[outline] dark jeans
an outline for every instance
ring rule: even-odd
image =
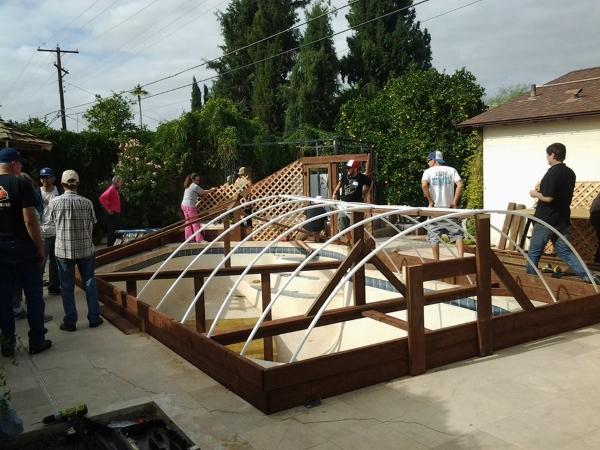
[[[113,246],[116,239],[116,230],[118,230],[120,226],[120,214],[115,213],[111,214],[106,214],[107,238],[107,246]]]
[[[600,264],[600,225],[595,225],[595,227],[597,238],[597,247],[595,255],[595,262]]]
[[[78,318],[74,295],[75,281],[74,268],[77,266],[84,285],[87,303],[88,312],[87,317],[89,324],[96,324],[99,320],[99,308],[98,297],[95,278],[95,254],[88,257],[74,260],[57,257],[61,289],[61,293],[65,315],[62,322],[68,325],[75,325]]]
[[[552,231],[542,224],[536,223],[534,226],[529,247],[528,254],[536,268],[547,243],[555,236]],[[558,238],[552,241],[558,255],[570,268],[576,275],[583,279],[588,279],[587,274],[580,263],[571,250],[563,240]],[[554,227],[568,239],[568,225],[558,225]],[[527,273],[531,274],[535,274],[534,268],[527,264]]]
[[[48,291],[56,293],[60,290],[60,286],[58,274],[58,269],[55,255],[54,251],[55,247],[55,242],[56,236],[44,238],[45,256],[42,267],[42,274],[45,270],[46,262],[48,262],[49,276],[49,280]]]
[[[15,323],[13,311],[13,297],[15,290],[15,282],[20,283],[24,290],[27,307],[27,316],[29,324],[29,345],[35,347],[42,346],[46,330],[44,326],[44,312],[45,306],[42,293],[42,274],[40,264],[36,261],[34,244],[30,241],[10,240],[0,240],[0,329],[7,344],[15,344]]]

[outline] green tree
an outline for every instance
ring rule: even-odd
[[[196,79],[194,75],[193,78],[191,97],[191,110],[194,111],[200,110],[202,107],[202,97],[201,92]]]
[[[249,53],[249,49],[245,48],[251,41],[249,37],[252,27],[253,20],[258,8],[257,0],[232,0],[224,13],[218,12],[217,16],[221,26],[221,32],[224,43],[220,48],[223,53],[223,57],[216,61],[208,63],[208,67],[214,70],[220,75],[212,86],[212,96],[228,98],[240,104],[242,111],[246,112],[250,111],[250,102],[252,75],[254,71],[253,67],[243,67],[252,63],[252,57]]]
[[[274,37],[251,47],[249,53],[253,61],[261,61],[274,55],[278,56],[256,64],[252,84],[251,109],[252,115],[260,120],[272,132],[278,132],[283,130],[285,105],[285,86],[287,82],[287,77],[292,67],[294,60],[293,52],[281,53],[298,46],[299,34],[298,30],[289,30],[297,21],[296,8],[304,5],[309,2],[304,1],[282,0],[275,2],[271,0],[257,0],[258,8],[253,20],[250,41],[255,42],[272,35],[279,33]]]
[[[286,133],[289,133],[304,125],[325,130],[331,130],[337,114],[336,107],[336,96],[338,89],[338,82],[337,78],[339,66],[332,38],[328,38],[314,44],[301,49],[291,73],[285,126]],[[303,39],[303,45],[316,41],[332,34],[330,18],[327,14],[327,6],[322,3],[316,3],[306,16],[308,23]]]
[[[399,12],[358,27],[354,34],[347,38],[349,52],[341,61],[343,77],[353,86],[362,87],[366,86],[370,89],[383,87],[391,77],[398,77],[405,73],[411,66],[426,69],[431,67],[430,35],[427,30],[421,30],[419,21],[415,21],[416,15],[412,0],[363,0],[352,4],[346,17],[350,25],[354,27],[364,22],[403,7],[409,7]]]
[[[525,84],[515,84],[517,85],[510,86],[506,88],[500,88],[496,95],[486,100],[486,104],[490,109],[498,106],[516,98],[523,95],[529,91],[529,87]]]
[[[206,84],[204,84],[203,87],[203,103],[206,104],[210,98],[209,88],[208,88]]]
[[[139,110],[139,127],[141,131],[143,128],[142,110],[141,103],[141,97],[148,95],[148,92],[142,88],[140,84],[139,84],[135,86],[135,87],[130,93],[137,98]]]
[[[120,94],[114,93],[109,97],[103,98],[99,95],[96,95],[96,103],[83,114],[84,119],[88,122],[88,127],[90,131],[117,133],[134,130],[135,126],[132,121],[134,116],[131,110],[131,103]]]
[[[428,152],[435,149],[443,151],[446,162],[454,166],[465,179],[464,162],[478,150],[478,132],[467,132],[456,128],[456,124],[483,111],[483,88],[477,84],[474,76],[463,68],[451,75],[438,72],[434,69],[422,70],[414,69],[399,78],[392,79],[385,88],[369,99],[357,98],[343,105],[338,131],[354,138],[375,143],[379,164],[379,177],[386,201],[395,204],[421,205],[423,200],[420,184],[421,176],[426,166],[425,160]]]

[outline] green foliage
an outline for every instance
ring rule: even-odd
[[[88,122],[88,130],[104,133],[118,133],[135,130],[135,126],[132,121],[134,116],[131,110],[131,102],[124,98],[121,94],[113,93],[112,96],[106,98],[96,95],[96,103],[83,114],[84,119]]]
[[[192,89],[191,96],[191,110],[194,111],[200,110],[202,107],[202,95],[196,79],[194,75],[193,77]]]
[[[342,75],[352,85],[365,86],[371,91],[384,86],[390,78],[400,76],[413,66],[426,69],[431,67],[430,36],[426,29],[421,31],[414,8],[411,7],[398,13],[390,15],[359,27],[354,34],[347,38],[349,52],[342,60]],[[364,0],[352,4],[349,12],[346,16],[350,25],[354,27],[364,22],[387,13],[413,4],[413,0]]]
[[[476,82],[475,77],[463,68],[452,75],[440,73],[434,69],[424,70],[412,70],[400,78],[392,79],[385,88],[368,100],[357,98],[343,105],[338,131],[353,138],[373,142],[379,161],[379,177],[388,203],[419,205],[423,203],[420,181],[426,165],[425,159],[428,152],[435,149],[442,150],[448,163],[462,173],[466,159],[477,150],[476,139],[469,133],[456,128],[456,124],[483,111],[484,107],[482,100],[483,90]]]
[[[338,82],[337,77],[339,66],[332,38],[327,38],[311,46],[303,47],[299,53],[291,74],[287,97],[288,101],[285,124],[286,134],[303,126],[331,130],[337,115],[336,95],[338,90]],[[303,45],[333,34],[329,16],[325,15],[328,7],[318,2],[306,15],[307,21],[312,20],[307,26],[303,39]]]
[[[526,84],[515,84],[517,85],[510,86],[506,88],[501,88],[496,96],[487,99],[486,104],[488,108],[492,108],[498,106],[518,97],[528,92],[529,88]]]
[[[477,150],[466,160],[465,169],[465,177],[468,182],[463,195],[463,203],[466,203],[466,207],[472,209],[478,209],[483,208],[483,150],[481,144],[481,137],[477,134],[473,134],[469,137],[477,142],[474,143]]]
[[[220,46],[224,56],[218,60],[208,63],[208,67],[214,70],[220,75],[212,86],[212,95],[216,97],[223,97],[238,102],[244,112],[250,111],[250,105],[251,85],[254,71],[253,67],[242,68],[252,63],[252,58],[247,48],[241,49],[252,42],[249,37],[252,27],[252,23],[258,7],[256,0],[232,0],[224,13],[218,12],[217,16],[220,23],[224,45]]]
[[[252,115],[257,118],[272,132],[282,131],[284,127],[285,89],[288,74],[292,67],[294,60],[293,53],[285,51],[298,46],[299,33],[296,29],[288,30],[297,22],[297,15],[294,8],[307,3],[306,1],[282,0],[275,2],[271,0],[257,0],[257,11],[253,19],[251,32],[249,38],[251,42],[259,41],[267,36],[278,34],[266,41],[250,47],[249,54],[253,61],[260,61],[275,55],[279,56],[256,64],[252,84],[251,107]]]
[[[209,89],[205,83],[203,86],[203,90],[204,104],[206,104],[210,97]]]

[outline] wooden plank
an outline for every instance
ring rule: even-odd
[[[361,240],[355,244],[344,260],[339,266],[328,282],[323,288],[320,293],[307,312],[305,316],[314,316],[337,286],[340,281],[345,275],[350,267],[356,262],[357,262],[363,250],[363,241]]]
[[[102,305],[100,308],[101,315],[122,332],[127,335],[136,333],[140,331],[140,327],[133,322],[129,320],[123,315],[106,305]]]
[[[378,255],[374,255],[369,261],[369,263],[373,264],[390,283],[404,296],[406,296],[406,286],[396,275],[382,259]]]
[[[223,240],[224,256],[229,254],[231,251],[231,237],[230,233],[226,233],[228,234],[225,234]],[[226,216],[223,220],[224,232],[229,229],[230,226],[230,222],[229,217]],[[225,267],[230,268],[231,266],[231,257],[230,259],[229,257],[225,263]]]
[[[406,309],[406,300],[401,298],[368,303],[366,305],[343,307],[325,311],[316,326],[324,326],[349,320],[353,320],[362,318],[361,313],[370,309],[382,312],[391,312]],[[257,332],[255,338],[257,339],[266,336],[272,336],[306,329],[315,316],[298,315],[281,319],[277,319],[263,323]],[[224,345],[242,342],[246,340],[250,333],[253,327],[245,327],[238,329],[214,334],[211,338]]]
[[[352,280],[353,285],[354,305],[364,305],[366,302],[365,281],[366,282],[365,268],[363,264],[354,274]],[[365,242],[365,237],[364,226],[360,225],[352,230],[352,242],[354,243]],[[354,224],[364,220],[365,216],[364,212],[352,212],[352,223]],[[363,243],[361,254],[358,256],[362,258],[365,246]]]
[[[408,322],[409,326],[408,333],[409,363],[409,370],[411,375],[418,375],[426,372],[426,354],[425,341],[424,318],[423,279],[423,265],[418,266],[409,266],[407,269],[407,302]]]
[[[313,157],[304,157],[300,159],[301,163],[304,165],[320,164],[337,163],[345,163],[351,159],[357,160],[363,162],[368,162],[368,154],[364,153],[365,154],[352,154],[332,155]]]
[[[470,297],[476,295],[478,291],[477,286],[468,286],[464,287],[454,287],[436,291],[430,292],[424,295],[424,300],[426,305],[436,304],[453,300],[465,298]]]
[[[477,319],[479,351],[480,356],[486,356],[494,352],[493,351],[492,306],[491,292],[490,239],[490,219],[489,215],[478,215],[476,218],[476,233],[477,241],[476,252],[477,274]]]
[[[476,257],[463,257],[465,258],[450,259],[433,262],[428,262],[423,264],[423,281],[437,280],[453,276],[472,274],[476,273]]]
[[[500,237],[498,243],[497,248],[504,250],[506,247],[507,239],[504,235],[508,235],[510,230],[512,221],[514,216],[510,214],[506,214],[505,216],[503,225],[501,229],[503,234]],[[507,207],[507,211],[512,211],[515,209],[516,205],[514,202],[510,202]]]
[[[270,274],[264,272],[261,276],[261,288],[262,310],[264,311],[267,307],[271,301],[271,291]],[[263,345],[264,359],[269,361],[273,361],[274,354],[273,349],[273,337],[264,337],[263,340]],[[270,311],[267,315],[265,320],[270,320],[273,318]]]
[[[513,242],[508,242],[506,248],[510,250],[514,250],[515,248],[514,242],[519,243],[520,241],[520,236],[519,232],[525,227],[526,218],[521,216],[513,216],[513,218],[509,232],[509,235]],[[520,210],[525,209],[525,205],[517,204],[514,210]]]
[[[195,322],[196,330],[200,333],[206,332],[206,324],[205,301],[204,291],[196,302],[195,305]],[[195,297],[202,288],[204,284],[204,276],[196,276],[193,278],[194,282],[194,295]]]
[[[135,280],[143,280],[150,279],[155,271],[150,270],[146,271],[127,271],[117,272],[97,273],[96,276],[108,282]],[[278,264],[254,265],[247,274],[274,273],[293,272],[300,264],[289,263],[291,264]],[[307,271],[336,269],[342,264],[338,261],[320,261],[307,264],[302,270]],[[215,274],[218,276],[230,276],[239,275],[247,269],[247,266],[235,266],[231,267],[223,267]],[[173,269],[171,270],[163,270],[156,275],[155,279],[174,279],[181,275],[182,269]],[[198,275],[208,277],[214,270],[208,268],[206,269],[190,269],[184,276],[184,278],[192,278]]]
[[[408,331],[408,322],[404,320],[385,314],[381,313],[377,311],[370,310],[362,313],[363,317],[371,318],[372,319],[403,330]],[[426,332],[432,331],[426,328],[425,329]]]
[[[314,249],[307,244],[303,241],[299,240],[294,240],[293,242],[295,245],[303,250],[306,256],[308,256],[314,252]]]
[[[133,280],[129,279],[131,280],[126,280],[126,292],[130,295],[135,296],[133,297],[137,296],[137,280]]]
[[[531,302],[509,272],[499,259],[494,252],[490,252],[490,264],[492,269],[506,288],[524,310],[534,310],[535,306]]]

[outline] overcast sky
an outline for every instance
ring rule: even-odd
[[[162,78],[219,56],[220,31],[215,12],[225,10],[228,0],[0,0],[0,60],[2,64],[0,83],[0,114],[4,119],[25,120],[30,116],[54,118],[59,107],[55,54],[38,52],[36,48],[55,48],[58,43],[63,50],[79,50],[79,54],[62,55],[63,67],[70,72],[65,78],[65,100],[68,114],[67,125],[72,131],[86,127],[81,115],[88,106],[73,108],[77,105],[91,101],[96,93],[105,96]],[[418,21],[430,31],[434,66],[449,73],[464,66],[473,73],[489,95],[495,95],[500,88],[518,84],[544,83],[571,70],[600,66],[600,0],[594,0],[440,0],[430,0],[416,7]],[[142,102],[144,123],[153,130],[161,121],[175,118],[190,108],[190,87],[147,99]],[[199,80],[213,76],[213,72],[201,67],[145,88],[151,95],[190,83],[193,75]],[[342,9],[332,23],[336,32],[347,28],[345,16],[347,9]],[[336,49],[341,56],[346,50],[345,34],[335,37]],[[333,6],[343,6],[348,0],[332,0]],[[58,126],[61,120],[55,120],[52,126]]]

